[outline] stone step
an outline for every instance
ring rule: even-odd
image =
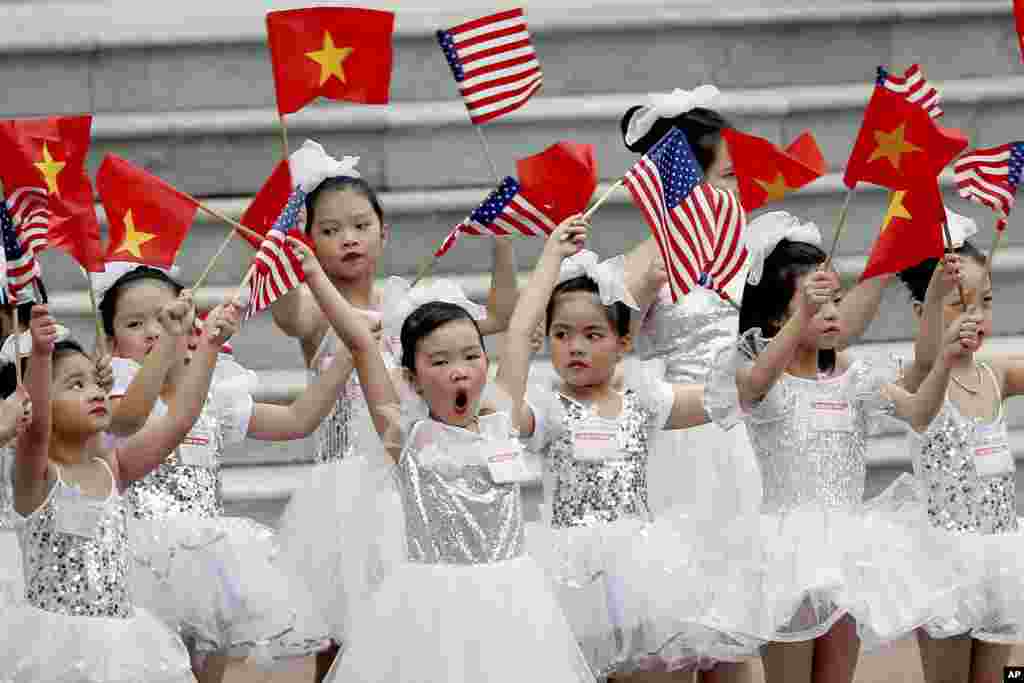
[[[727,88],[864,82],[878,63],[907,64],[919,60],[933,77],[954,78],[1020,73],[1007,2],[819,2],[812,5],[788,1],[658,3],[650,0],[594,4],[577,1],[571,6],[528,3],[528,20],[545,76],[545,92],[554,95],[613,92],[627,82],[640,91],[663,90],[710,81]],[[170,111],[200,108],[268,107],[274,104],[273,84],[265,40],[264,11],[308,4],[300,1],[153,4],[116,0],[102,3],[68,1],[15,3],[5,9],[5,20],[0,27],[0,82],[5,83],[7,115],[123,111]],[[398,6],[391,100],[457,100],[455,84],[436,44],[434,31],[492,10],[481,3],[446,3],[442,9],[406,2]],[[363,2],[364,6],[396,7],[395,3]]]
[[[199,196],[252,195],[262,183],[281,154],[280,128],[274,108],[194,109],[164,113],[99,113],[94,120],[90,167],[95,169],[103,155],[111,151],[143,166],[183,190]],[[360,171],[380,191],[431,190],[478,186],[490,183],[490,171],[478,140],[460,102],[438,100],[397,103],[388,107],[326,107],[307,110],[289,118],[290,145],[294,150],[306,136],[319,140],[333,155],[352,154],[361,156]],[[601,178],[619,178],[637,158],[621,144],[620,117],[630,106],[645,102],[647,90],[631,78],[628,93],[539,97],[527,107],[485,126],[488,144],[500,174],[515,174],[515,160],[539,152],[559,139],[594,144]],[[873,69],[866,69],[855,83],[726,90],[717,106],[739,128],[784,144],[806,129],[814,131],[831,170],[843,169],[858,131],[873,82]],[[1016,74],[957,79],[938,69],[933,76],[943,95],[943,125],[962,128],[975,147],[999,144],[1018,137],[1017,123],[1024,114],[1024,67]]]

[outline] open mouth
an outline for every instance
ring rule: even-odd
[[[573,361],[568,364],[569,369],[585,369],[589,367],[588,364],[582,361]]]
[[[460,415],[465,413],[468,407],[468,393],[464,390],[460,389],[457,393],[455,399],[455,412]]]
[[[106,416],[108,412],[106,408],[102,406],[98,406],[89,411],[89,415],[94,416]]]
[[[348,264],[354,263],[363,258],[362,254],[356,253],[349,253],[342,256],[342,262]]]

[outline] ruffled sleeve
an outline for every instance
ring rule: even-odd
[[[225,367],[219,380],[212,386],[209,397],[210,405],[216,416],[221,429],[225,445],[237,444],[246,438],[254,406],[252,394],[257,384],[256,374],[231,360],[233,367]],[[220,362],[217,369],[221,368]]]
[[[532,384],[527,390],[526,401],[534,415],[534,430],[531,436],[523,437],[522,441],[526,449],[538,453],[558,436],[564,422],[562,405],[554,386],[546,383]]]
[[[624,361],[623,373],[625,386],[635,392],[642,408],[648,416],[648,429],[661,430],[665,428],[672,411],[675,395],[672,385],[664,380],[664,363],[659,359],[644,361],[630,358]]]
[[[760,328],[753,328],[745,332],[737,338],[735,344],[730,344],[719,351],[712,364],[705,389],[705,408],[710,418],[724,429],[730,429],[748,414],[748,409],[741,405],[736,379],[737,373],[741,368],[752,366],[757,356],[767,345],[767,341],[762,337]]]

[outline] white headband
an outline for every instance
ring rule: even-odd
[[[361,158],[357,156],[345,156],[340,161],[327,154],[322,145],[312,140],[307,139],[300,148],[289,156],[289,163],[293,187],[297,186],[305,193],[310,193],[326,179],[332,177],[342,177],[361,178],[360,173],[355,168]]]
[[[169,269],[135,262],[112,261],[104,264],[104,271],[100,273],[86,273],[92,283],[93,290],[98,304],[102,302],[106,294],[120,278],[140,267],[145,266],[163,272],[172,278],[177,276],[180,270],[177,265],[172,265]]]
[[[0,348],[0,366],[14,363],[16,354],[16,346],[20,348],[17,349],[17,357],[25,356],[31,353],[32,347],[32,340],[30,331],[26,330],[17,335],[9,335]],[[69,329],[57,323],[56,328],[56,342],[67,340],[70,336]]]
[[[383,300],[391,303],[388,310],[384,312],[382,322],[384,333],[389,337],[399,337],[405,321],[410,314],[423,305],[435,301],[440,301],[458,305],[467,311],[474,320],[480,321],[486,318],[486,309],[470,300],[459,285],[450,280],[444,279],[436,280],[428,284],[420,284],[412,288],[407,281],[399,278],[390,278],[382,286],[381,295]]]
[[[951,242],[948,246],[953,249],[958,249],[962,247],[965,241],[976,234],[978,230],[976,222],[972,219],[954,212],[947,208],[945,210],[948,229],[950,234]]]
[[[714,85],[706,84],[689,91],[677,88],[670,93],[650,93],[649,103],[636,111],[630,119],[625,136],[625,141],[628,146],[633,145],[650,131],[660,118],[673,118],[699,107],[708,107],[721,93]]]
[[[609,306],[620,301],[632,309],[639,311],[640,309],[625,285],[625,258],[621,255],[599,263],[597,254],[588,250],[583,250],[562,262],[558,282],[561,283],[573,278],[586,275],[597,284],[602,305]]]
[[[812,222],[801,223],[797,217],[784,211],[774,211],[762,214],[748,224],[745,232],[746,244],[749,255],[749,266],[747,282],[753,285],[759,284],[763,274],[764,262],[782,240],[809,243],[817,246],[821,245],[821,235],[817,226]]]

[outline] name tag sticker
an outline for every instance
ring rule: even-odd
[[[1008,440],[1005,423],[1001,421],[994,425],[980,425],[975,428],[973,451],[976,470],[981,477],[990,477],[1014,473],[1015,464]]]
[[[517,440],[506,439],[508,440],[489,441],[481,444],[482,451],[492,478],[495,483],[520,483],[531,480],[533,476],[527,465],[521,444]]]
[[[573,451],[575,459],[588,462],[602,462],[626,458],[626,454],[620,446],[617,429],[608,427],[589,424],[583,424],[573,431]]]
[[[212,433],[209,429],[196,427],[187,435],[178,448],[179,460],[184,464],[207,467],[215,465],[216,457],[214,452],[215,445]]]
[[[817,431],[852,432],[854,427],[852,413],[849,402],[845,400],[812,400],[810,404],[811,421],[811,428]]]

